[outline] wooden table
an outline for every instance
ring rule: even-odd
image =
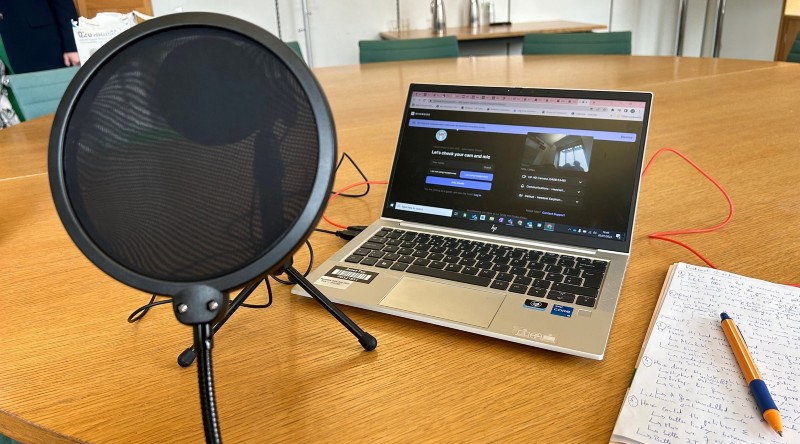
[[[700,264],[690,253],[671,244],[648,240],[647,234],[658,230],[706,226],[722,221],[728,207],[716,189],[674,155],[659,158],[643,180],[631,261],[604,361],[592,361],[348,307],[343,309],[380,341],[375,352],[366,352],[314,301],[291,295],[286,287],[277,285],[273,306],[265,310],[240,309],[215,339],[215,370],[222,435],[227,443],[280,442],[573,442],[608,442],[667,268],[676,260]],[[117,283],[93,267],[69,240],[56,215],[49,192],[45,158],[50,116],[0,131],[0,433],[27,442],[201,442],[203,438],[195,369],[179,368],[175,358],[191,341],[191,331],[177,322],[168,307],[157,307],[135,325],[124,321],[148,296]],[[649,90],[655,93],[647,157],[663,146],[679,148],[727,187],[737,207],[733,222],[721,232],[684,238],[724,269],[771,281],[800,283],[800,197],[796,188],[798,156],[794,141],[799,139],[800,65],[742,60],[612,56],[532,56],[469,58],[373,64],[319,69],[315,71],[328,95],[337,124],[340,149],[349,153],[372,180],[388,176],[407,86],[411,81],[559,87]],[[384,189],[376,186],[366,198],[335,200],[327,211],[330,217],[349,224],[366,224],[379,215]],[[317,233],[311,238],[318,261],[344,244],[338,237]],[[339,186],[358,180],[357,172],[345,166],[336,181]],[[264,300],[263,287],[253,297]]]
[[[455,35],[458,41],[473,40],[486,40],[515,37],[522,37],[526,34],[533,33],[561,33],[584,32],[606,28],[606,25],[559,20],[557,21],[546,21],[508,24],[491,26],[487,25],[476,28],[467,26],[445,28],[444,36]],[[440,36],[430,29],[416,29],[385,32],[380,33],[381,38],[389,40],[399,40],[436,37]]]
[[[435,33],[430,29],[403,30],[380,33],[381,38],[389,40],[399,40],[448,36],[457,36],[460,56],[513,55],[519,55],[522,51],[522,40],[525,34],[532,33],[561,33],[584,32],[606,28],[606,25],[558,20],[509,24],[490,26],[486,25],[476,28],[467,26],[446,28],[445,32],[440,35]]]

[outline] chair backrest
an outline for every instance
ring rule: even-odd
[[[56,69],[11,75],[7,76],[9,97],[21,121],[28,120],[44,115],[54,113],[69,83],[79,68],[75,67]]]
[[[787,57],[787,61],[790,62],[800,63],[800,33],[798,33],[797,37],[791,48],[791,49]]]
[[[424,59],[441,58],[454,58],[459,56],[458,43],[455,36],[400,40],[365,40],[359,41],[360,63]]]
[[[300,45],[297,41],[289,41],[285,42],[296,54],[302,58],[303,58],[303,56]]]
[[[9,62],[8,56],[4,45],[1,36],[0,38],[0,59],[5,67],[5,74],[13,74],[14,72]]]
[[[592,32],[553,34],[528,34],[524,36],[523,41],[522,54],[530,55],[543,54],[631,54],[631,47],[632,33],[628,31],[596,33]]]

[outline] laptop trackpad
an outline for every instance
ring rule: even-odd
[[[489,326],[504,299],[504,295],[453,285],[448,285],[435,282],[407,277],[403,277],[400,281],[382,301],[380,305],[415,313],[485,328]]]

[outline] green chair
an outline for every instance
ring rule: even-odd
[[[408,60],[442,58],[454,58],[459,56],[458,43],[455,36],[401,40],[365,40],[359,41],[360,63],[366,63]]]
[[[800,33],[798,33],[797,37],[791,48],[786,61],[791,62],[800,63]]]
[[[296,54],[302,58],[303,58],[303,56],[300,45],[297,41],[287,41],[289,42],[285,42]]]
[[[58,69],[10,75],[6,77],[10,101],[21,121],[29,120],[47,114],[54,113],[69,83],[79,68],[75,67],[67,67]]]
[[[0,59],[4,65],[5,67],[5,74],[12,74],[14,73],[9,62],[8,56],[1,37],[0,38]]]
[[[591,32],[554,34],[528,34],[523,37],[522,54],[527,55],[562,54],[631,54],[631,47],[632,33],[628,31],[596,33]]]

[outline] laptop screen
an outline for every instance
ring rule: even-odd
[[[526,239],[629,253],[652,94],[648,93],[412,84],[410,88],[383,213],[384,217]]]

